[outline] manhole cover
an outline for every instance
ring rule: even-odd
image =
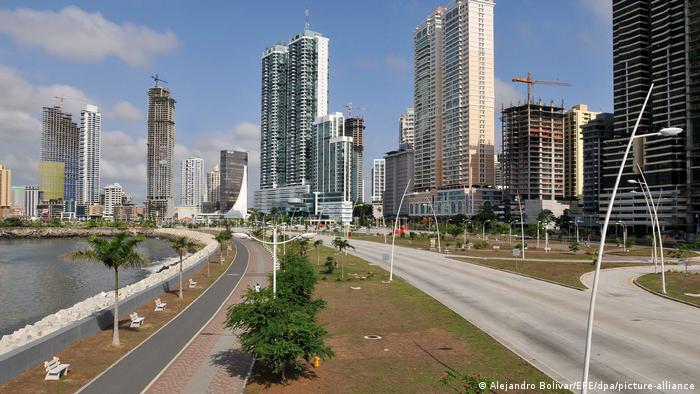
[[[377,340],[382,339],[382,336],[378,335],[370,334],[372,335],[366,335],[365,334],[364,339],[373,340]]]

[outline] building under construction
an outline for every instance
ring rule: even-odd
[[[524,199],[557,200],[563,199],[564,195],[564,119],[565,115],[563,107],[555,106],[553,102],[545,106],[541,101],[537,103],[530,103],[502,109],[503,161],[502,165],[504,186],[512,197],[518,194]]]

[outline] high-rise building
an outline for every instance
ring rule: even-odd
[[[12,191],[11,182],[11,171],[0,164],[0,208],[9,208],[12,204],[12,198],[11,189]]]
[[[502,153],[498,153],[495,157],[494,167],[495,179],[494,187],[499,190],[504,188],[503,172]]]
[[[662,228],[687,232],[693,237],[698,233],[700,209],[700,103],[700,84],[697,79],[700,74],[700,34],[699,30],[700,0],[674,0],[670,1],[652,0],[613,0],[613,13],[614,137],[604,142],[603,188],[599,205],[606,209],[620,164],[621,155],[632,131],[648,91],[653,82],[654,87],[639,126],[638,133],[654,132],[666,127],[681,127],[685,132],[673,137],[659,136],[636,140],[620,186],[612,218],[622,220],[631,225],[648,226],[644,203],[632,192],[634,185],[626,182],[627,178],[636,178],[641,167],[653,195],[664,195],[658,209]]]
[[[204,161],[200,158],[189,158],[181,162],[181,206],[194,207],[201,210],[204,197],[206,191],[205,188],[203,174]]]
[[[172,187],[173,173],[173,158],[176,133],[175,122],[175,100],[171,97],[169,88],[157,84],[148,90],[147,151],[147,192],[146,199],[147,217],[154,219],[162,219],[172,217],[174,210]]]
[[[424,22],[415,29],[413,34],[414,46],[414,107],[415,113],[414,136],[414,169],[415,177],[412,188],[416,190],[426,190],[432,187],[438,187],[442,185],[442,175],[443,93],[443,18],[445,9],[439,6]],[[391,215],[384,206],[384,215]]]
[[[351,187],[352,183],[353,145],[353,138],[346,135],[344,128],[346,124],[342,113],[336,112],[317,118],[314,124],[315,128],[312,151],[313,151],[313,163],[312,192],[325,193],[339,193],[343,201],[351,201],[352,196]]]
[[[56,172],[57,164],[42,166],[41,163],[61,163],[64,171],[62,178],[63,184],[61,197],[55,193],[59,189],[54,184],[52,190],[45,190],[45,198],[54,200],[63,199],[66,203],[67,210],[74,211],[68,207],[73,207],[78,198],[80,171],[80,128],[72,120],[71,115],[64,112],[60,106],[43,108],[42,125],[42,133],[40,165],[40,178],[46,180],[49,174],[41,175],[42,168],[51,171],[50,175],[54,180],[58,180]]]
[[[494,174],[494,115],[493,0],[457,0],[446,8],[439,7],[425,21],[414,30],[415,79],[414,84],[415,128],[415,191],[446,186],[491,186],[495,183]]]
[[[40,202],[40,192],[38,186],[25,186],[24,202],[24,206],[25,216],[29,218],[37,217],[37,206]]]
[[[385,159],[373,159],[372,176],[372,194],[371,199],[373,203],[382,201],[383,195],[385,188],[385,167],[386,163]]]
[[[212,171],[208,172],[207,177],[207,202],[212,203],[218,203],[220,196],[220,168],[218,164],[214,165]]]
[[[103,212],[104,216],[113,216],[115,207],[122,204],[125,194],[122,186],[118,183],[115,183],[104,187],[104,208]]]
[[[414,143],[415,135],[415,113],[413,107],[408,107],[406,113],[400,114],[399,121],[399,144],[407,144],[412,147]]]
[[[345,124],[344,135],[353,139],[353,148],[351,168],[351,187],[350,185],[351,200],[357,202],[364,202],[364,187],[363,154],[363,145],[365,125],[363,117],[351,117],[345,119]]]
[[[598,113],[588,110],[587,104],[579,104],[573,106],[570,110],[566,112],[564,120],[564,140],[565,180],[564,178],[565,190],[564,195],[566,199],[573,200],[582,200],[584,184],[583,181],[583,138],[582,134],[583,126],[595,118]]]
[[[613,114],[607,113],[599,113],[594,119],[582,126],[583,156],[583,204],[584,224],[589,227],[595,226],[598,221],[599,207],[598,203],[601,190],[602,170],[602,160],[603,156],[602,147],[603,142],[611,137],[613,133]]]
[[[503,171],[504,185],[512,197],[518,194],[523,198],[529,200],[562,200],[564,196],[564,112],[562,107],[556,107],[552,102],[549,106],[540,102],[510,107],[502,110],[503,145]]]
[[[101,121],[101,114],[96,106],[92,105],[87,105],[85,109],[81,111],[81,122],[79,142],[79,174],[77,204],[95,204],[99,203],[100,188],[100,169],[101,135],[102,128]]]
[[[22,186],[12,186],[11,189],[11,206],[14,207],[24,207],[24,192],[25,188]]]
[[[247,214],[247,174],[248,156],[247,152],[234,150],[222,150],[220,153],[220,211],[229,217],[238,218],[244,218]]]
[[[288,45],[276,45],[264,51],[262,59],[261,145],[261,164],[260,185],[261,189],[308,184],[311,179],[311,141],[313,137],[313,125],[316,118],[328,114],[328,38],[308,29],[292,37]]]
[[[409,205],[407,201],[401,204],[402,197],[408,185],[408,191],[410,192],[414,177],[414,151],[407,145],[401,145],[399,150],[388,152],[384,155],[385,165],[385,189],[383,195],[383,211],[384,215],[389,217],[404,216],[408,216],[409,210]],[[402,206],[399,213],[399,205]]]

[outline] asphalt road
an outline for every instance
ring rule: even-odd
[[[585,340],[586,320],[590,297],[590,291],[580,291],[521,276],[453,260],[437,253],[400,247],[395,248],[394,273],[433,297],[486,332],[520,356],[559,382],[572,383],[581,381]],[[630,271],[626,279],[621,279],[621,272],[613,271],[602,273],[597,302],[593,341],[590,381],[661,384],[665,381],[695,385],[695,390],[685,391],[657,388],[650,390],[620,390],[615,392],[657,392],[680,393],[700,392],[700,313],[700,309],[655,296],[640,289],[630,288],[629,276],[638,274]],[[390,245],[350,239],[356,249],[349,252],[388,270]],[[322,237],[328,246],[332,237]],[[644,267],[650,273],[653,267]]]
[[[78,392],[87,394],[134,393],[140,393],[166,366],[215,313],[219,307],[228,297],[246,271],[249,261],[248,241],[234,240],[237,248],[237,253],[233,263],[220,279],[178,316],[107,370],[85,386]]]

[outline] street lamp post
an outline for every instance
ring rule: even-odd
[[[654,85],[652,84],[647,94],[633,129],[622,159],[608,205],[603,225],[592,285],[590,303],[587,321],[586,341],[585,346],[584,365],[582,379],[582,394],[587,394],[588,390],[588,379],[590,363],[590,356],[593,325],[593,320],[595,309],[595,303],[599,281],[599,277],[607,231],[617,192],[619,185],[629,154],[633,140],[637,138],[642,138],[654,135],[673,136],[683,131],[677,128],[666,128],[656,133],[650,133],[638,136],[637,137],[636,132],[650,96]]]
[[[650,198],[652,210],[654,215],[654,221],[656,225],[657,232],[659,236],[659,255],[661,263],[662,285],[662,290],[663,294],[666,294],[666,288],[665,273],[664,260],[662,234],[659,220],[658,215],[657,206],[661,201],[661,195],[660,193],[658,201],[655,205],[654,203],[650,188],[645,179],[643,173],[639,167],[640,174],[642,177],[642,181],[628,180],[631,183],[638,183],[642,188]]]
[[[487,239],[485,237],[485,227],[486,223],[488,223],[491,221],[489,220],[485,220],[482,225],[482,240],[483,240]]]
[[[389,282],[393,281],[393,270],[394,256],[395,238],[397,226],[403,201],[408,190],[412,179],[409,178],[403,194],[397,211],[393,228],[392,237],[391,259],[390,262],[390,273]]]
[[[537,243],[536,247],[539,251],[540,228],[540,221],[538,221],[537,224]]]
[[[623,221],[619,220],[614,224],[621,225],[623,228],[623,251],[627,252],[628,251],[626,247],[627,230],[626,225]]]
[[[523,215],[521,198],[519,194],[518,193],[517,198],[520,212],[521,232],[521,244],[522,258],[524,261],[525,257],[525,249],[526,249],[524,233],[524,222]]]
[[[428,198],[426,198],[426,202],[428,202],[429,206],[430,206],[434,216],[434,218],[436,225],[437,236],[438,248],[438,252],[441,253],[441,246],[440,237],[439,224],[437,218],[436,213],[432,204]]]
[[[277,236],[277,227],[275,226],[273,230],[272,242],[261,240],[249,234],[243,233],[233,233],[233,237],[241,239],[251,239],[259,242],[266,245],[273,245],[273,251],[272,253],[273,257],[273,297],[276,297],[276,282],[277,260],[277,250],[278,244],[285,244],[293,241],[300,238],[311,239],[315,238],[316,234],[314,233],[307,233],[301,234],[287,240],[282,241],[278,243]]]

